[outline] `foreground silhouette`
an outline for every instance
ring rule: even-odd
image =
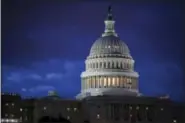
[[[70,121],[60,116],[61,117],[56,118],[48,116],[44,116],[39,119],[39,123],[50,123],[54,122],[61,123],[72,123]]]

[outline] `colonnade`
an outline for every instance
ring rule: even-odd
[[[89,69],[102,69],[100,68],[107,69],[134,69],[134,64],[130,62],[116,61],[93,61],[95,62],[90,62],[86,63],[86,67],[87,71]]]
[[[122,76],[92,76],[88,77],[82,78],[82,87],[83,91],[84,89],[95,88],[124,88],[137,89],[137,78]]]

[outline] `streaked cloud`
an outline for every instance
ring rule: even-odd
[[[38,85],[38,86],[31,88],[28,90],[32,93],[37,93],[43,91],[55,90],[55,87],[46,85]]]
[[[80,90],[80,76],[81,72],[84,68],[83,61],[68,61],[70,60],[64,61],[63,61],[59,59],[57,60],[50,60],[38,62],[35,62],[29,66],[33,66],[32,67],[24,68],[25,69],[15,68],[14,69],[10,68],[4,67],[3,81],[4,83],[3,90],[9,90],[12,88],[16,88],[17,91],[23,95],[30,96],[46,95],[48,90],[52,90],[54,89],[58,90],[60,94],[65,95],[67,92],[71,95],[76,95]],[[69,93],[68,91],[70,90],[75,90]]]
[[[62,79],[63,75],[64,74],[56,73],[48,73],[47,75],[46,73],[46,78],[45,76],[46,80],[57,79]]]
[[[8,81],[19,82],[30,79],[31,80],[42,80],[43,79],[42,76],[38,75],[39,74],[35,74],[29,73],[31,74],[25,74],[24,71],[20,72],[19,71],[11,73],[8,77],[7,75],[7,79]]]
[[[10,74],[11,75],[7,77],[7,80],[12,81],[19,82],[23,79],[21,73],[17,72],[13,72]]]
[[[26,88],[22,88],[21,91],[26,92],[28,90]]]

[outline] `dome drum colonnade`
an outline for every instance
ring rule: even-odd
[[[109,95],[129,95],[136,96],[138,93],[138,77],[139,77],[138,73],[134,71],[134,63],[135,61],[133,60],[128,47],[124,42],[120,40],[114,29],[114,26],[115,22],[113,19],[111,8],[109,6],[108,12],[108,16],[106,20],[105,21],[105,30],[101,37],[97,40],[95,42],[91,48],[90,53],[85,62],[86,66],[86,71],[82,72],[81,77],[81,93],[77,95],[76,99],[81,99],[86,97],[88,96]]]

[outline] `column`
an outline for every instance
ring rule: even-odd
[[[85,89],[84,88],[84,78],[81,78],[81,90]]]
[[[91,77],[88,77],[87,87],[89,90],[91,83]]]
[[[86,89],[86,85],[87,81],[86,83],[86,78],[82,78],[84,79],[84,89]]]
[[[89,88],[93,88],[94,77],[92,75],[91,80],[91,87]]]
[[[93,78],[92,87],[93,88],[95,88],[95,76],[91,77]]]
[[[99,76],[96,76],[96,88],[99,88]]]
[[[100,78],[99,83],[99,87],[102,88],[102,76],[100,76],[99,80]]]
[[[113,77],[112,80],[112,87],[115,87],[116,80],[115,79],[117,78]]]
[[[105,75],[103,78],[103,87],[106,88],[107,84],[107,80],[106,82],[107,79]]]
[[[116,87],[120,86],[119,85],[119,76],[117,76],[116,79]]]
[[[111,77],[108,77],[108,89],[111,85]]]
[[[89,88],[92,88],[93,78],[91,75],[91,80]]]
[[[94,76],[95,81],[94,82],[94,88],[97,88],[97,76]]]
[[[124,87],[123,76],[121,76],[121,81],[120,79],[121,83],[121,88],[123,88]]]

